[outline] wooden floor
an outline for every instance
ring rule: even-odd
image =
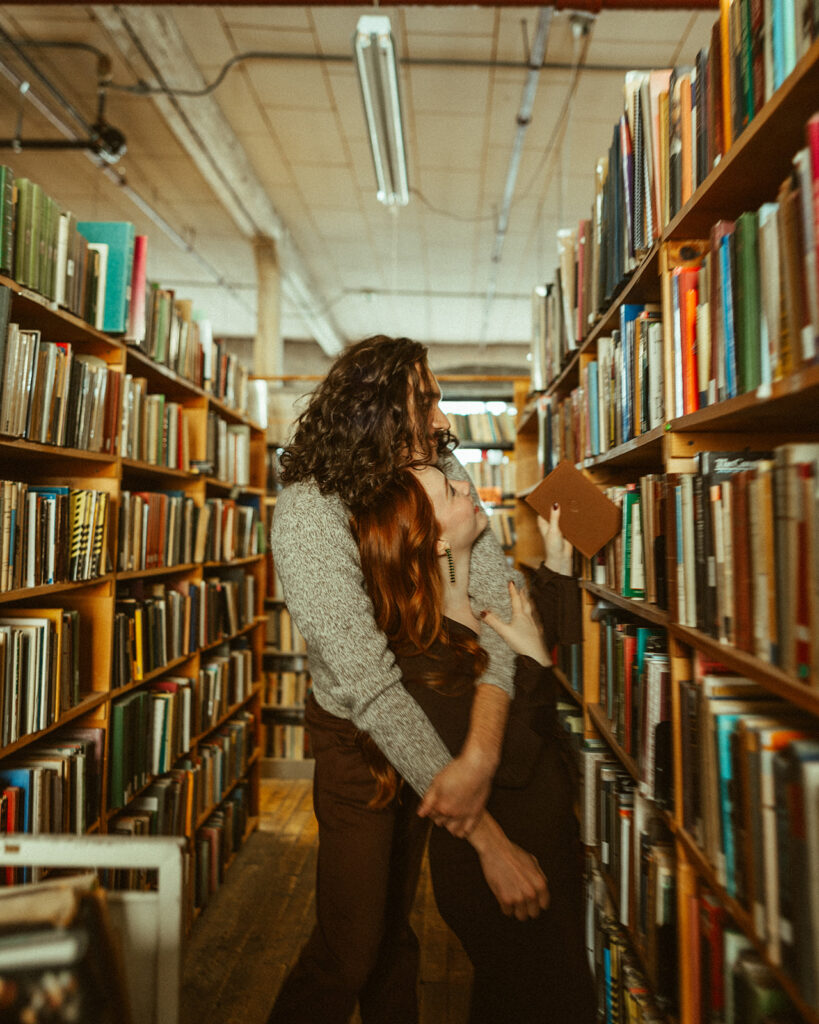
[[[263,780],[261,786],[261,816],[259,828],[249,839],[231,867],[226,880],[192,931],[184,956],[180,1024],[263,1024],[289,966],[293,963],[314,922],[313,894],[316,854],[316,824],[312,811],[311,782],[300,780]],[[413,925],[421,942],[422,954],[419,985],[420,1024],[463,1024],[466,1018],[471,968],[459,943],[438,916],[425,864],[413,914]],[[361,1024],[357,1013],[353,1024]]]

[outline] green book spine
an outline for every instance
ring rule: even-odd
[[[126,701],[117,701],[112,704],[111,711],[111,720],[108,758],[110,766],[108,804],[110,809],[120,808],[125,802],[125,786],[124,782],[125,754],[124,746],[125,732],[124,727],[127,705]]]
[[[9,275],[13,272],[14,254],[14,190],[15,181],[13,172],[8,166],[0,165],[0,272]]]
[[[29,274],[29,251],[31,243],[32,195],[32,184],[26,177],[17,180],[17,197],[16,212],[14,273],[16,281],[26,287],[31,285]]]
[[[736,329],[738,392],[742,393],[754,390],[761,383],[761,320],[758,233],[758,217],[756,211],[747,211],[737,218],[735,231],[736,251]]]

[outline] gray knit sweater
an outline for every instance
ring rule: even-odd
[[[300,482],[287,486],[278,497],[271,534],[272,553],[289,611],[306,640],[315,699],[329,713],[351,720],[358,728],[367,731],[399,772],[419,794],[423,794],[437,774],[452,758],[423,712],[401,684],[401,675],[385,637],[375,624],[371,603],[365,591],[357,547],[350,531],[346,507],[337,495],[323,496],[313,482]],[[511,575],[500,547],[489,528],[474,545],[470,566],[470,595],[476,612],[487,607],[509,617],[508,581]],[[490,655],[490,664],[480,682],[497,685],[512,695],[515,656],[495,632],[486,626],[481,632],[480,641]],[[452,478],[467,479],[466,472],[453,456],[442,457],[439,467]]]

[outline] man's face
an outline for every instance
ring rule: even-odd
[[[426,367],[422,367],[420,372],[421,380],[421,388],[425,397],[430,404],[426,424],[418,424],[417,436],[422,437],[427,441],[433,453],[433,457],[437,459],[435,438],[439,433],[450,429],[450,422],[440,407],[441,395],[441,390],[435,377]],[[414,417],[417,411],[417,406],[414,401],[414,394],[410,393],[410,407]],[[426,456],[427,452],[423,450],[417,453],[422,458]]]

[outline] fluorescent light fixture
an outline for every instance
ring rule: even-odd
[[[377,199],[388,206],[408,204],[409,196],[397,68],[389,17],[366,15],[359,19],[353,39],[354,55],[360,83],[378,190]]]

